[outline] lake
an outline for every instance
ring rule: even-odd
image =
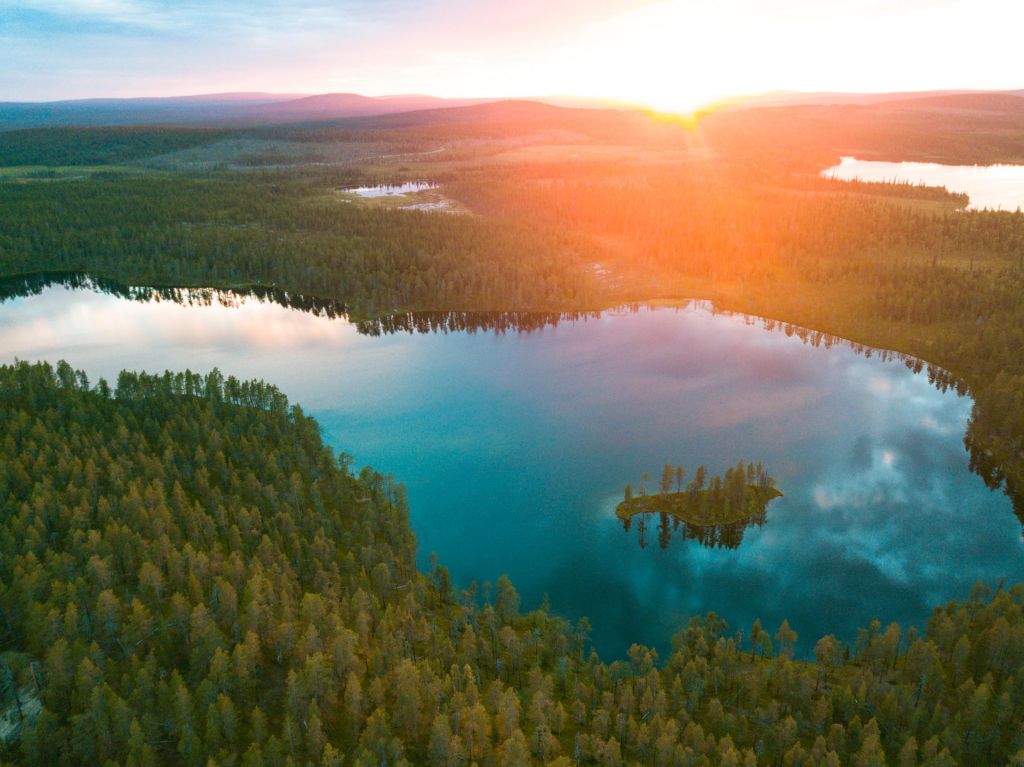
[[[859,180],[867,182],[896,182],[946,187],[950,192],[962,192],[968,194],[970,201],[967,209],[1016,210],[1024,207],[1024,165],[957,166],[933,163],[868,161],[844,156],[838,164],[822,172],[823,176],[844,180]]]
[[[326,309],[305,311],[261,298],[214,292],[180,294],[192,303],[132,299],[84,287],[53,286],[0,303],[0,361],[65,359],[96,377],[114,379],[121,368],[210,370],[271,381],[318,419],[329,444],[407,484],[421,567],[435,551],[460,586],[509,574],[530,608],[548,594],[553,610],[568,617],[590,616],[595,645],[604,657],[621,657],[634,640],[664,649],[687,616],[713,610],[747,632],[756,616],[773,632],[785,617],[800,635],[803,653],[825,632],[849,639],[874,617],[922,626],[934,604],[967,596],[974,581],[1024,580],[1021,528],[1008,499],[969,471],[962,441],[971,399],[937,388],[901,360],[840,344],[808,344],[797,333],[742,316],[715,313],[709,305],[613,311],[574,319],[509,315],[448,315],[401,318],[383,326],[352,323]],[[736,547],[709,546],[675,533],[662,549],[652,522],[642,549],[635,523],[628,533],[613,513],[626,483],[639,484],[646,470],[656,479],[665,462],[721,473],[740,459],[764,463],[785,495],[769,504],[763,525],[747,527]]]

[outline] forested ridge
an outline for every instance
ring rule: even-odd
[[[503,577],[493,589],[454,591],[443,566],[417,573],[402,489],[369,469],[353,476],[348,460],[323,445],[316,424],[269,385],[210,374],[121,375],[115,385],[91,383],[71,366],[21,363],[0,368],[0,499],[0,623],[3,762],[10,764],[189,765],[713,765],[963,765],[1024,763],[1024,586],[977,589],[969,601],[937,607],[923,633],[874,622],[848,647],[827,636],[816,643],[814,664],[791,657],[796,635],[785,623],[777,629],[728,627],[713,614],[691,620],[676,636],[667,659],[634,644],[626,660],[606,665],[587,650],[587,621],[572,626],[540,609],[523,615],[514,586]]]

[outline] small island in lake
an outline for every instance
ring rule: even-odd
[[[682,526],[684,539],[694,539],[707,546],[734,548],[742,541],[742,530],[750,526],[764,524],[767,504],[782,494],[761,464],[741,462],[728,469],[723,476],[707,476],[707,469],[702,465],[696,470],[694,479],[684,486],[685,471],[682,466],[664,465],[657,493],[649,494],[642,484],[635,492],[631,485],[626,486],[623,501],[616,506],[616,514],[628,531],[635,516],[641,515],[638,526],[641,547],[646,546],[646,515],[658,514],[660,519],[658,540],[661,547],[666,547],[671,536],[670,521],[673,530]]]

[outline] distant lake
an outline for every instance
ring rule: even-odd
[[[590,616],[595,644],[604,657],[621,657],[634,640],[665,650],[688,616],[713,610],[747,633],[756,616],[773,632],[785,617],[800,635],[801,653],[827,632],[849,640],[875,617],[923,626],[933,606],[968,594],[974,581],[1024,580],[1021,527],[1007,499],[969,471],[962,440],[972,400],[935,387],[916,365],[842,344],[806,343],[798,333],[748,317],[715,313],[708,304],[609,312],[577,319],[523,315],[417,315],[379,324],[356,325],[325,310],[305,311],[257,298],[216,292],[179,294],[181,300],[135,300],[86,288],[53,287],[0,303],[0,361],[59,359],[113,381],[120,368],[211,370],[271,381],[321,422],[325,441],[407,484],[421,567],[435,551],[460,586],[509,574],[530,609],[548,595],[554,611],[569,617]],[[676,531],[662,549],[652,520],[642,549],[636,524],[627,532],[613,514],[626,482],[638,486],[650,470],[652,491],[663,463],[684,464],[689,478],[701,462],[716,475],[740,460],[763,461],[785,495],[769,504],[764,524],[746,528],[736,548],[706,546]]]
[[[949,191],[966,193],[970,200],[968,209],[979,210],[983,209],[1015,211],[1019,208],[1024,208],[1024,165],[961,166],[914,162],[888,162],[860,160],[852,157],[843,157],[839,164],[823,171],[823,176],[844,180],[859,180],[867,182],[896,182],[946,187]]]

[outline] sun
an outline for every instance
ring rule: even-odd
[[[653,110],[671,115],[692,116],[741,95],[752,93],[759,82],[765,82],[765,61],[754,66],[746,53],[757,49],[750,30],[694,2],[670,1],[642,4],[623,12],[591,21],[551,44],[517,47],[498,68],[464,70],[465,79],[444,89],[443,95],[471,95],[477,91],[506,96],[567,96]]]
[[[720,18],[703,16],[695,4],[671,1],[642,6],[596,23],[583,32],[571,48],[560,51],[559,61],[546,63],[547,72],[560,71],[573,81],[566,86],[577,93],[643,107],[670,114],[691,115],[746,91],[743,84],[751,79],[749,63],[722,54],[722,42],[735,42],[737,31],[723,26]]]
[[[636,104],[662,114],[691,117],[701,112],[707,111],[729,100],[726,94],[712,88],[682,88],[677,84],[666,83],[656,88],[652,88],[647,94],[637,90],[634,100]]]

